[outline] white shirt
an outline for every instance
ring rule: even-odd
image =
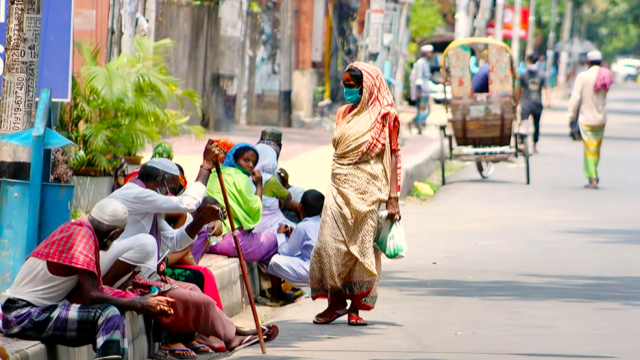
[[[3,295],[7,297],[21,299],[29,302],[37,306],[44,307],[62,302],[78,283],[78,275],[66,277],[55,276],[48,271],[47,264],[45,260],[29,257],[18,273],[15,280],[12,285]]]
[[[278,252],[281,255],[298,257],[304,260],[310,260],[313,249],[317,241],[320,229],[321,220],[321,216],[317,216],[303,219],[296,227],[293,231],[289,240],[280,245]]]
[[[604,125],[607,119],[605,111],[605,104],[607,91],[602,90],[595,92],[594,87],[600,66],[593,66],[587,70],[581,73],[576,78],[570,101],[568,115],[569,121],[574,121],[579,112],[578,124],[587,125]]]
[[[189,185],[182,195],[175,197],[164,196],[156,192],[131,183],[126,184],[121,188],[112,193],[109,197],[120,201],[127,209],[129,213],[127,225],[123,233],[118,239],[126,239],[141,234],[149,234],[153,220],[154,214],[175,213],[190,213],[195,211],[200,205],[206,193],[206,186],[198,182]],[[164,219],[158,218],[159,225],[163,242],[171,251],[181,251],[190,245],[194,241],[186,232],[186,227],[190,220],[180,229],[174,229],[166,223]]]

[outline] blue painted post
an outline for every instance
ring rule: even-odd
[[[38,102],[33,133],[31,169],[29,187],[29,207],[27,227],[27,238],[26,249],[28,254],[34,250],[38,243],[40,206],[42,191],[43,162],[44,146],[44,137],[47,119],[49,112],[51,100],[51,90],[44,88],[40,94],[40,98]]]

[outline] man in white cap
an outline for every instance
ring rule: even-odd
[[[171,307],[172,299],[161,297],[137,297],[133,294],[120,291],[117,298],[115,290],[102,285],[99,264],[99,251],[108,249],[112,241],[122,233],[127,223],[128,212],[125,206],[113,199],[104,199],[95,206],[88,217],[64,223],[32,252],[19,272],[12,286],[2,295],[3,331],[6,335],[31,340],[76,347],[93,344],[97,359],[124,359],[127,353],[124,320],[119,310],[129,310],[157,316],[164,316],[172,313]],[[70,303],[65,299],[72,299],[80,305]]]
[[[101,267],[105,284],[113,285],[139,266],[143,278],[152,278],[158,269],[158,262],[171,252],[183,250],[191,245],[201,228],[206,224],[202,218],[198,219],[190,217],[186,225],[178,229],[171,228],[161,216],[166,213],[193,213],[199,206],[206,193],[206,185],[220,150],[214,142],[210,141],[204,151],[203,160],[197,179],[180,196],[166,196],[175,193],[179,183],[180,172],[176,164],[165,158],[155,158],[142,165],[138,174],[138,178],[112,193],[109,198],[118,200],[125,205],[129,213],[129,221],[122,235],[116,239],[109,250],[101,255]]]
[[[569,123],[574,122],[577,116],[581,136],[585,145],[584,156],[584,170],[588,181],[587,188],[597,188],[599,180],[597,168],[600,156],[600,151],[606,120],[605,105],[607,92],[613,81],[613,77],[608,69],[601,67],[602,55],[599,51],[592,51],[587,54],[588,70],[578,75],[575,82],[569,105],[568,117]]]

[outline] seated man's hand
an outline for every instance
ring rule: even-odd
[[[293,230],[290,226],[283,224],[279,226],[278,233],[280,233],[284,234],[288,237],[290,237]]]
[[[142,297],[133,299],[139,303],[140,313],[146,314],[154,316],[169,316],[173,314],[173,309],[171,308],[171,304],[176,301],[168,297],[160,296],[154,296],[150,297]]]

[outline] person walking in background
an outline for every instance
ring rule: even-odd
[[[336,128],[333,139],[334,150],[330,188],[324,205],[319,236],[311,257],[310,272],[310,283],[313,300],[324,298],[328,299],[328,308],[314,318],[314,324],[327,324],[348,313],[348,324],[355,326],[364,326],[368,323],[358,315],[360,310],[373,310],[377,297],[377,286],[381,273],[381,252],[373,246],[378,224],[378,212],[381,204],[386,203],[389,219],[396,222],[400,216],[398,203],[400,151],[398,140],[399,121],[391,95],[380,70],[368,64],[357,62],[348,66],[343,75],[344,97],[348,104],[340,108],[336,116]],[[347,311],[347,300],[352,302]]]
[[[570,99],[568,115],[569,122],[573,121],[579,115],[578,119],[580,131],[584,144],[584,170],[588,181],[587,188],[597,188],[599,181],[599,177],[597,168],[600,156],[600,150],[607,118],[604,108],[608,91],[613,82],[613,78],[609,70],[601,66],[602,54],[598,51],[592,51],[587,54],[588,70],[581,73],[576,77],[573,91]]]
[[[433,55],[434,47],[430,45],[425,45],[420,48],[420,58],[414,63],[410,77],[410,96],[411,100],[416,102],[419,109],[420,107],[420,101],[424,93],[429,90],[429,85],[428,83],[431,78],[431,69],[429,59]]]
[[[547,89],[544,73],[540,72],[536,64],[538,60],[536,55],[528,55],[526,59],[527,69],[525,73],[520,78],[520,86],[516,94],[516,99],[518,103],[522,98],[521,109],[521,121],[529,120],[530,117],[533,117],[534,132],[533,136],[534,144],[534,153],[537,153],[537,144],[539,139],[540,129],[540,121],[543,107],[542,93],[544,89],[548,104],[550,101],[550,93]]]

